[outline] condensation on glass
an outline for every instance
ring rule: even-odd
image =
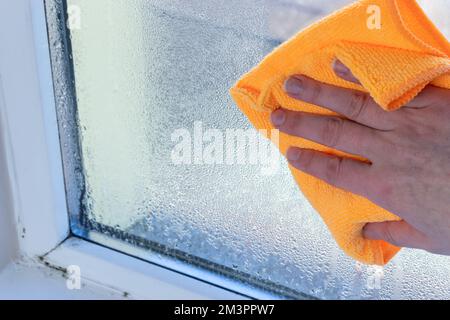
[[[193,133],[196,122],[203,130],[250,129],[250,125],[229,97],[228,88],[276,46],[303,27],[350,1],[276,0],[170,0],[70,0],[66,1],[47,1],[52,59],[72,227],[74,234],[117,247],[116,242],[132,244],[123,250],[142,257],[151,257],[151,252],[171,256],[287,297],[352,298],[450,298],[450,259],[418,251],[404,250],[385,268],[362,265],[345,256],[336,245],[323,223],[299,191],[283,162],[280,172],[270,175],[264,174],[259,165],[196,164],[179,166],[173,163],[171,154],[176,142],[170,139],[177,128]],[[71,14],[64,19],[66,9]],[[64,27],[69,22],[70,32]]]

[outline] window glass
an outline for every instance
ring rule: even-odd
[[[320,218],[299,191],[282,159],[269,163],[245,157],[245,162],[229,158],[227,140],[236,129],[254,131],[230,98],[228,90],[239,77],[255,65],[276,46],[305,26],[350,2],[346,0],[227,0],[114,0],[47,1],[51,47],[72,227],[74,234],[114,247],[127,243],[121,250],[150,260],[154,252],[196,265],[286,297],[349,298],[450,298],[450,258],[404,249],[385,268],[362,265],[345,256],[336,245]],[[244,143],[235,151],[251,152],[250,143]],[[188,149],[190,156],[178,151]],[[63,11],[69,12],[65,20]]]

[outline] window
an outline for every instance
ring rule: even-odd
[[[265,164],[258,162],[227,162],[226,148],[207,161],[205,156],[213,138],[227,141],[227,134],[236,129],[253,130],[229,97],[228,89],[239,76],[251,68],[276,46],[303,27],[351,1],[269,0],[190,1],[138,0],[46,0],[53,71],[71,229],[75,235],[147,260],[180,269],[184,265],[189,265],[283,297],[294,298],[450,298],[450,258],[405,249],[385,268],[360,265],[342,254],[318,216],[299,192],[284,163],[272,172],[265,172]],[[190,157],[174,162],[174,150],[183,138],[191,147]]]

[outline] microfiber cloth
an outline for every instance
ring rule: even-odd
[[[417,3],[412,0],[363,0],[354,3],[303,30],[269,54],[260,64],[240,79],[229,91],[240,109],[257,129],[265,129],[269,138],[271,128],[270,113],[281,107],[292,110],[327,115],[334,115],[329,110],[293,99],[286,95],[283,89],[283,83],[292,74],[303,74],[323,83],[368,92],[379,105],[387,111],[398,109],[411,100],[428,84],[450,89],[450,44],[427,17]],[[363,263],[385,265],[401,249],[383,241],[367,240],[361,235],[365,223],[400,220],[398,217],[362,197],[335,187],[291,167],[291,171],[302,192],[321,216],[339,245],[347,254]],[[284,155],[290,146],[312,149],[365,161],[357,156],[344,153],[304,139],[280,133],[279,148]],[[361,85],[348,82],[337,77],[331,67],[335,59],[342,61],[360,81]],[[370,17],[370,6],[380,8],[381,28],[369,28],[367,22]]]

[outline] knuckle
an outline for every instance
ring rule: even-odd
[[[304,125],[306,120],[304,115],[300,113],[291,113],[284,125],[285,125],[287,131],[297,135],[299,135]]]
[[[405,131],[410,135],[417,138],[422,138],[424,139],[429,138],[431,139],[442,134],[442,126],[436,125],[439,122],[429,118],[425,120],[422,116],[422,119],[418,119],[412,123],[412,120],[409,124],[405,125]]]
[[[343,159],[336,157],[331,157],[326,160],[325,174],[325,178],[330,184],[334,185],[338,184],[342,166],[342,163]]]
[[[383,226],[381,233],[382,233],[382,238],[387,242],[396,246],[399,246],[400,244],[398,240],[392,227],[393,225],[389,223],[385,223]]]
[[[376,194],[373,189],[373,183],[374,179],[373,174],[369,171],[363,176],[358,176],[357,178],[356,187],[354,193],[355,193],[368,199],[372,201],[376,200]]]
[[[313,159],[315,155],[314,151],[304,150],[300,155],[298,162],[302,169],[308,172],[310,171],[311,165],[313,163]]]
[[[341,134],[344,122],[341,118],[333,117],[329,117],[326,121],[322,134],[322,139],[324,144],[331,147],[336,147],[338,144]]]
[[[349,118],[353,120],[357,120],[360,119],[369,102],[369,96],[366,94],[362,92],[356,91],[352,92],[352,93],[350,97],[349,110]]]
[[[390,208],[392,204],[392,200],[394,191],[395,191],[395,187],[392,182],[386,179],[380,178],[381,177],[386,176],[386,172],[383,172],[383,174],[375,174],[373,178],[371,183],[367,185],[367,192],[370,197],[382,206],[386,208]]]
[[[307,81],[306,80],[307,86],[307,92],[309,92],[309,96],[310,95],[308,100],[314,103],[316,101],[317,101],[322,92],[322,85],[318,82],[311,80]]]

